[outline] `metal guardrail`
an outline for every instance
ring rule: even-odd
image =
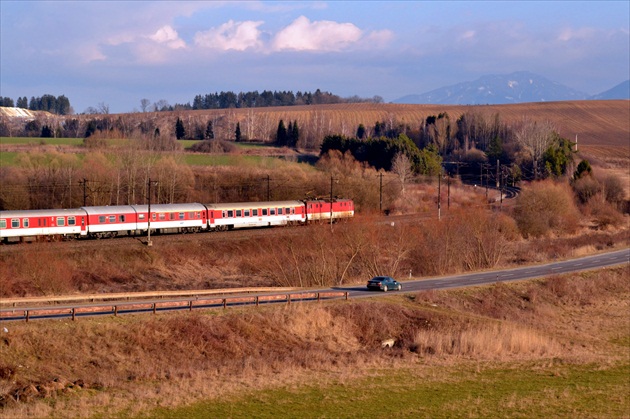
[[[39,319],[51,319],[70,318],[74,321],[79,317],[103,315],[114,315],[130,313],[144,313],[151,312],[155,314],[159,311],[187,310],[192,311],[193,309],[226,308],[233,306],[253,305],[257,306],[261,304],[286,302],[287,306],[296,301],[320,301],[324,299],[344,298],[348,299],[348,292],[309,292],[248,296],[239,296],[219,298],[191,299],[177,301],[149,302],[136,301],[132,302],[118,302],[114,304],[102,304],[91,306],[82,306],[58,308],[47,307],[23,309],[16,308],[0,309],[0,321],[11,321]]]
[[[10,305],[14,307],[21,305],[46,303],[59,304],[63,302],[67,303],[81,301],[95,302],[96,301],[118,300],[145,299],[151,298],[156,299],[199,296],[223,294],[252,293],[279,292],[287,292],[297,290],[293,287],[249,287],[247,288],[235,288],[203,290],[152,291],[144,292],[124,293],[92,294],[57,296],[30,297],[14,298],[0,298],[0,306]]]

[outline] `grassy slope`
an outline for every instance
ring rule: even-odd
[[[210,311],[206,313],[145,315],[67,321],[45,321],[9,324],[0,347],[0,414],[9,417],[145,416],[154,417],[442,417],[621,417],[629,411],[630,324],[627,315],[630,292],[627,267],[517,283],[406,295],[391,294],[384,299],[240,310]],[[381,349],[380,341],[390,337],[398,339],[394,349]]]

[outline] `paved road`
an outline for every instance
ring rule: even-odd
[[[403,291],[420,291],[424,290],[453,288],[529,279],[559,274],[584,271],[630,263],[630,249],[623,250],[550,263],[542,265],[534,265],[505,270],[481,272],[452,276],[448,276],[406,281],[403,282]],[[334,289],[350,291],[350,297],[357,297],[374,295],[376,293],[368,291],[363,287],[339,287]]]
[[[511,269],[472,273],[468,274],[403,281],[403,292],[413,292],[434,289],[442,289],[464,287],[537,278],[553,275],[584,271],[607,267],[630,264],[630,248],[617,251],[539,265],[528,266]],[[111,307],[117,303],[102,303],[94,304],[23,308],[15,309],[10,318],[4,317],[0,322],[26,320],[25,310],[34,310],[33,314],[30,319],[41,319],[68,318],[72,317],[71,310],[78,307],[84,309],[88,307],[96,309],[102,307],[104,311],[79,313],[75,317],[82,317],[102,315],[112,315]],[[117,311],[117,314],[156,312],[179,310],[189,310],[190,306],[183,304],[156,308],[157,304],[184,303],[189,300],[179,298],[175,299],[146,300],[134,302],[130,301],[121,304],[134,307]],[[268,298],[271,294],[260,295],[250,294],[245,297],[234,296],[222,301],[215,301],[204,304],[195,305],[194,309],[205,308],[214,308],[250,305],[254,305],[256,297],[262,298]],[[348,298],[373,297],[381,296],[385,293],[367,291],[365,285],[359,286],[339,287],[317,290],[309,290],[308,293],[329,293],[333,291],[348,292]],[[276,293],[276,295],[285,297],[289,294],[295,296],[295,300],[310,301],[317,299],[313,297],[298,298],[298,294],[306,291],[297,291],[292,293]],[[272,299],[257,302],[261,304],[287,304],[287,299]],[[54,313],[45,313],[40,310],[52,309]]]

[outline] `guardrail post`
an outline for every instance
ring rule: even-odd
[[[345,295],[345,300],[347,301],[349,298],[349,294],[346,290]]]
[[[317,295],[317,301],[320,302],[320,292],[318,292]]]
[[[116,305],[114,305],[114,316],[117,316],[118,312],[118,306]]]
[[[189,311],[192,311],[193,309],[193,300],[190,300],[189,303]]]
[[[26,310],[25,313],[25,319],[27,323],[29,320],[30,315],[30,311],[28,310]]]
[[[76,315],[76,308],[72,308],[71,311],[72,317],[72,321],[75,321]]]
[[[257,308],[259,305],[259,296],[256,296],[255,299],[255,304]]]
[[[287,294],[287,304],[290,305],[291,303],[291,295],[289,294]]]
[[[223,308],[225,309],[227,306],[226,300],[228,299],[224,298],[223,301]]]
[[[153,307],[152,308],[153,314],[156,314],[156,307],[157,303],[153,303]]]

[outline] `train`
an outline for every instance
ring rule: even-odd
[[[28,239],[42,239],[109,238],[119,236],[134,236],[157,233],[193,233],[207,231],[222,231],[243,228],[256,228],[273,226],[300,225],[315,222],[333,222],[352,218],[354,214],[354,202],[350,199],[339,199],[327,200],[314,199],[306,200],[203,204],[199,203],[99,206],[85,206],[74,209],[20,210],[0,211],[0,241],[4,243]]]

